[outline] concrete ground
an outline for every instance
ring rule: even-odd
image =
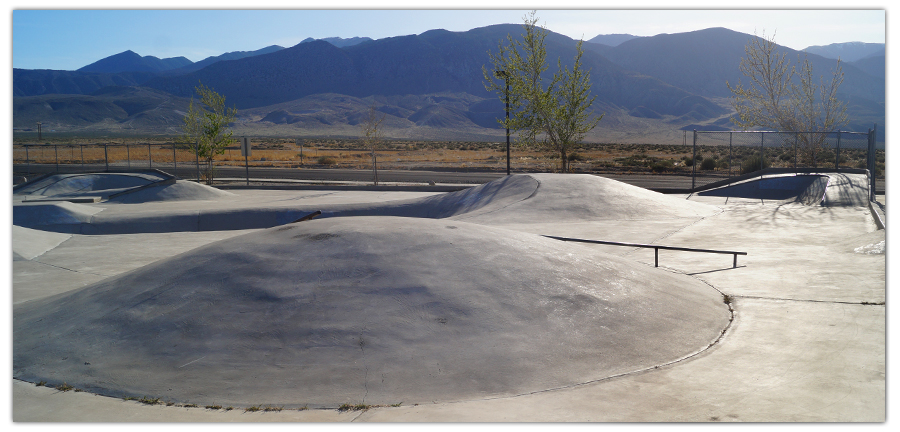
[[[552,390],[534,391],[514,396],[488,396],[450,402],[407,404],[358,410],[314,409],[259,412],[156,405],[39,386],[12,379],[12,420],[18,422],[527,422],[879,422],[887,421],[886,384],[885,230],[878,230],[868,206],[809,206],[797,202],[709,196],[677,196],[684,201],[709,205],[712,213],[689,206],[680,207],[673,218],[642,218],[639,214],[619,213],[604,219],[593,206],[578,212],[591,217],[552,217],[567,204],[543,202],[540,220],[503,216],[501,209],[523,211],[521,198],[470,218],[471,222],[530,233],[687,247],[746,251],[749,255],[738,257],[738,268],[732,268],[732,256],[660,250],[661,271],[693,278],[729,296],[735,318],[711,347],[687,358]],[[18,305],[82,287],[202,245],[258,230],[254,229],[93,235],[13,230],[13,305]],[[377,203],[433,197],[437,194],[413,192],[383,192],[261,191],[243,190],[232,192],[241,199],[224,198],[206,206],[224,212],[231,208],[277,208],[300,202],[308,208],[362,208],[377,212]],[[198,203],[169,201],[122,206],[118,217],[143,211],[190,212]],[[588,247],[653,268],[653,250],[598,245]]]

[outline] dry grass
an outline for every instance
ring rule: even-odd
[[[94,143],[72,141],[56,146],[30,146],[27,153],[23,146],[14,143],[13,155],[14,163],[21,164],[27,162],[50,164],[99,164],[108,162],[139,167],[171,165],[174,159],[178,163],[193,164],[197,159],[187,146],[176,146],[161,139],[156,141],[126,142]],[[506,143],[426,141],[385,141],[380,143],[376,153],[379,169],[445,169],[506,171]],[[684,162],[692,157],[691,145],[667,144],[585,144],[576,149],[570,156],[570,169],[575,172],[616,173],[688,173],[692,168]],[[357,169],[372,169],[371,150],[366,149],[361,141],[349,139],[306,140],[301,148],[294,140],[266,139],[253,141],[252,156],[247,160],[251,166],[260,167],[298,168],[303,167]],[[560,169],[559,155],[514,146],[511,151],[511,164],[514,170],[554,172]],[[217,166],[244,166],[245,160],[238,147],[234,146],[215,158]],[[703,156],[727,160],[729,156],[727,147],[708,147],[704,149]],[[790,166],[790,162],[777,159],[773,150],[771,166]],[[851,155],[845,166],[856,167],[860,162],[856,155]],[[668,168],[653,170],[653,164],[668,163]]]

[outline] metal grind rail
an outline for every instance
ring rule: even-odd
[[[705,253],[726,254],[732,254],[734,257],[733,264],[733,268],[737,268],[737,255],[747,255],[747,252],[731,251],[715,250],[691,248],[668,246],[629,243],[605,241],[580,239],[544,235],[544,237],[564,241],[580,242],[584,243],[609,245],[642,248],[651,248],[655,249],[655,267],[658,267],[659,249],[668,250]]]

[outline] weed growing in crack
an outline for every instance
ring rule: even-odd
[[[74,389],[74,387],[64,382],[65,383],[56,386],[55,389],[60,390],[58,391],[66,392]]]
[[[39,382],[35,384],[35,385],[39,387],[42,386],[44,386],[48,383],[45,381],[39,381]]]
[[[257,406],[250,406],[252,407],[245,408],[244,411],[247,412],[255,412],[260,411],[261,408]]]
[[[159,397],[155,398],[150,398],[146,396],[142,397],[138,400],[138,401],[144,404],[151,405],[161,404]]]
[[[215,410],[219,410],[223,408],[221,405],[206,405],[205,407],[206,409]]]
[[[196,404],[190,403],[192,404],[184,404],[183,407],[188,408],[196,408],[199,406]]]
[[[730,307],[731,307],[734,300],[734,298],[727,294],[723,294],[723,302]]]
[[[338,411],[343,412],[349,411],[353,411],[366,410],[372,407],[371,405],[359,404],[353,405],[345,403],[338,407]]]
[[[267,406],[263,408],[264,413],[265,412],[279,412],[283,410],[283,407],[277,407]]]

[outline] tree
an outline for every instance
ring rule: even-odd
[[[828,82],[821,76],[818,85],[815,81],[813,70],[808,58],[798,59],[799,67],[792,65],[785,52],[778,52],[774,37],[768,39],[764,35],[752,38],[745,47],[746,57],[741,60],[740,71],[751,81],[747,87],[739,83],[733,87],[726,83],[733,94],[732,105],[738,115],[731,120],[743,130],[757,127],[790,132],[808,132],[799,135],[800,152],[803,158],[815,163],[815,155],[824,146],[827,135],[847,124],[846,104],[837,99],[837,91],[843,80],[840,58]]]
[[[197,104],[192,97],[187,113],[184,117],[182,141],[190,144],[197,157],[206,161],[205,178],[208,184],[212,184],[215,175],[213,161],[215,155],[223,154],[226,147],[236,141],[232,137],[233,133],[227,126],[233,123],[236,115],[236,108],[226,108],[224,97],[201,83],[194,89],[200,99]]]
[[[581,68],[581,61],[583,53],[582,41],[578,41],[572,68],[562,66],[561,61],[557,60],[558,69],[544,87],[544,73],[547,69],[545,39],[548,30],[536,24],[538,20],[533,12],[524,18],[524,33],[520,39],[507,35],[505,46],[501,39],[498,54],[488,53],[493,64],[493,70],[482,67],[487,91],[497,92],[502,100],[506,101],[508,84],[509,110],[513,114],[511,118],[497,121],[517,134],[517,140],[520,144],[533,145],[559,154],[562,172],[568,172],[568,155],[585,134],[594,128],[603,116],[594,117],[590,109],[595,97],[590,94],[591,86],[589,72]]]
[[[374,104],[368,108],[366,116],[361,123],[360,122],[363,136],[364,144],[371,148],[372,165],[373,169],[374,185],[378,185],[376,146],[381,137],[380,134],[381,133],[380,126],[386,115],[378,111]]]

